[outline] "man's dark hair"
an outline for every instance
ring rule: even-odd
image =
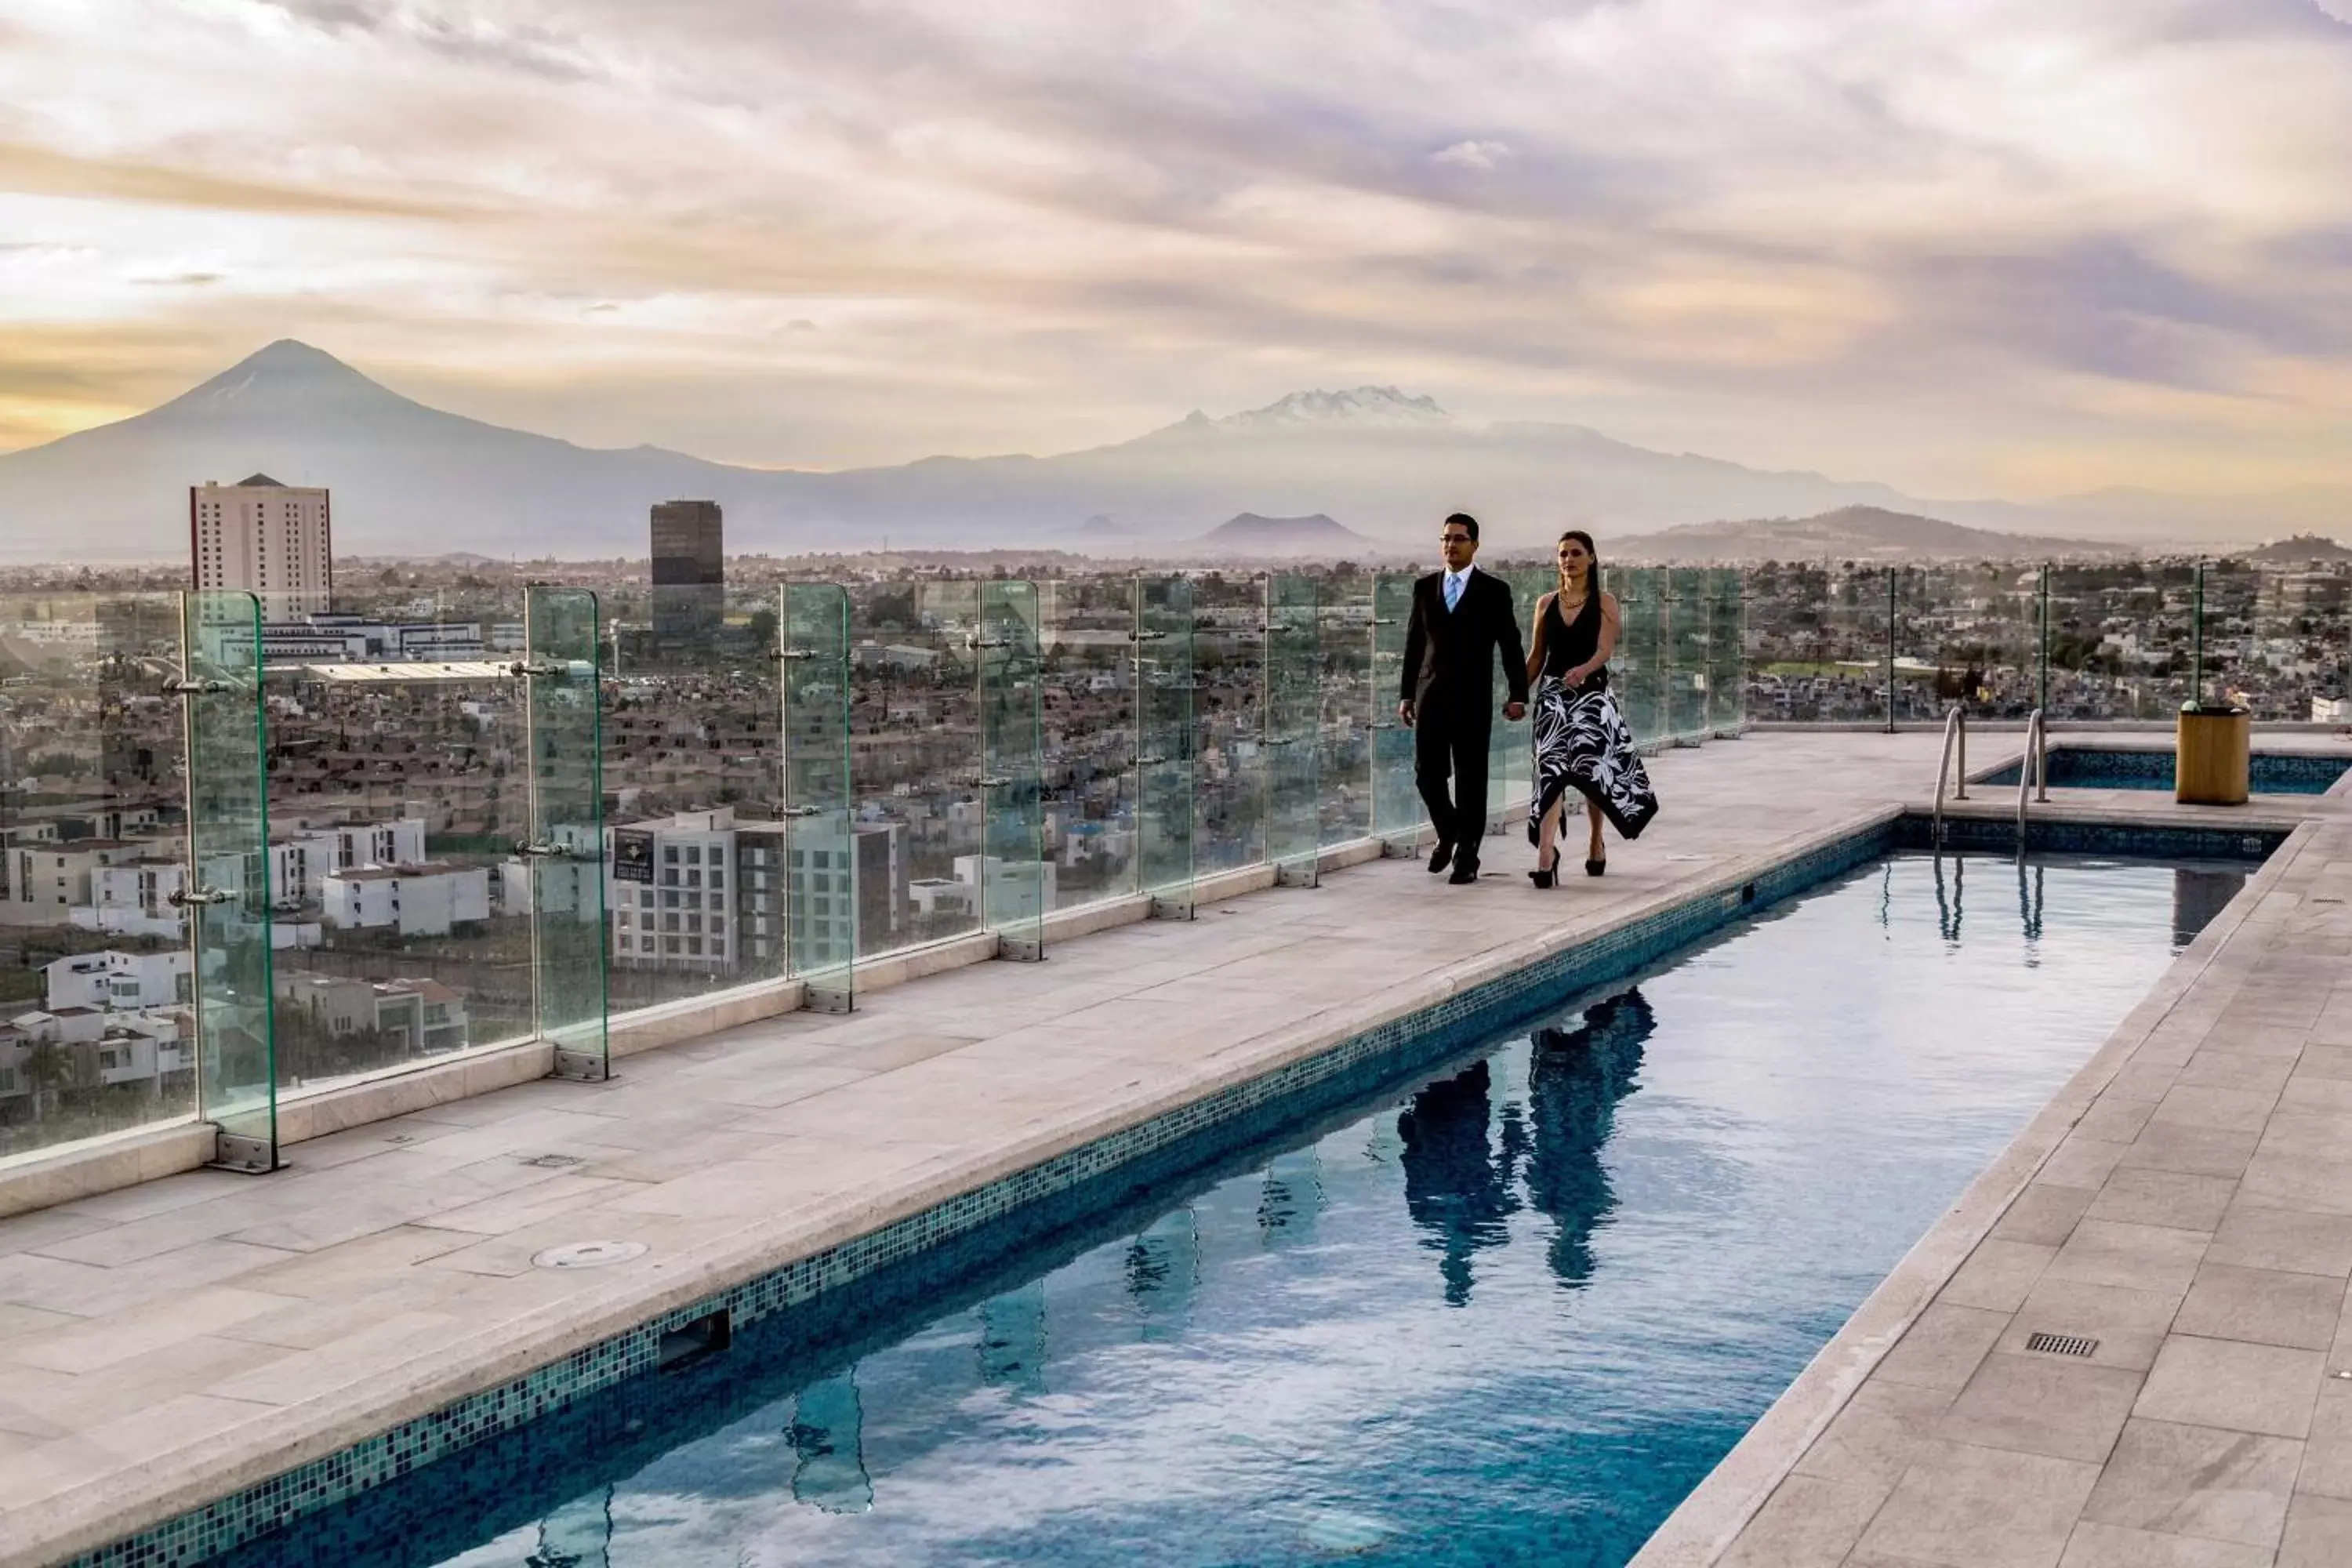
[[[1459,524],[1465,529],[1472,542],[1477,542],[1479,539],[1479,525],[1475,518],[1466,513],[1457,512],[1447,516],[1440,529]]]

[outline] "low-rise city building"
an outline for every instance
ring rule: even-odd
[[[461,866],[444,860],[387,866],[365,866],[331,872],[321,881],[324,923],[332,930],[392,929],[403,937],[446,935],[460,922],[488,921],[491,912],[488,868]]]

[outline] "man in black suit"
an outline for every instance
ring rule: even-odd
[[[1524,717],[1528,689],[1526,662],[1513,594],[1503,581],[1474,570],[1479,526],[1473,517],[1459,512],[1446,518],[1440,535],[1444,569],[1415,583],[1400,694],[1399,718],[1416,731],[1416,781],[1438,838],[1428,869],[1434,874],[1453,866],[1452,884],[1476,880],[1480,843],[1485,831],[1495,662],[1499,652],[1509,694],[1503,716],[1513,722]]]

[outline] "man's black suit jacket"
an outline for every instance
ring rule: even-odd
[[[1490,727],[1494,711],[1493,675],[1499,652],[1511,701],[1524,703],[1528,695],[1525,653],[1512,591],[1503,581],[1474,568],[1465,581],[1459,603],[1449,612],[1444,598],[1444,573],[1433,573],[1415,582],[1399,698],[1415,704],[1415,726],[1435,722],[1449,731],[1483,731]]]

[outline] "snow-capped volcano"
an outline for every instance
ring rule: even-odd
[[[1366,385],[1336,391],[1319,389],[1292,393],[1265,406],[1213,419],[1197,409],[1178,425],[1166,428],[1168,434],[1262,434],[1402,426],[1421,428],[1453,426],[1454,417],[1432,397],[1408,395],[1396,387]]]

